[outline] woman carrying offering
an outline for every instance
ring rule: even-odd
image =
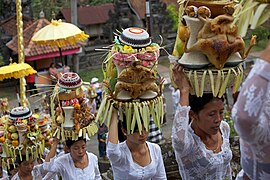
[[[270,150],[270,110],[269,112],[270,104],[270,60],[266,60],[267,58],[264,59],[256,59],[256,63],[250,72],[243,85],[239,94],[237,101],[234,106],[232,111],[232,115],[235,125],[236,130],[240,137],[241,163],[242,170],[238,175],[236,179],[239,180],[243,179],[246,180],[252,179],[253,180],[263,180],[270,179],[270,158],[269,154]],[[264,51],[265,55],[269,54],[269,48]]]
[[[63,179],[68,180],[72,180],[76,179],[81,180],[100,180],[101,178],[98,166],[98,161],[97,157],[93,154],[86,151],[86,140],[79,136],[78,140],[74,141],[70,140],[66,140],[66,144],[69,149],[70,153],[66,154],[63,155],[57,158],[46,158],[44,163],[43,164],[43,168],[47,171],[59,173],[62,177]],[[56,146],[57,148],[58,141],[55,141],[52,147],[51,151],[55,152]]]
[[[118,134],[118,113],[116,109],[113,109],[111,121],[109,129],[107,149],[107,155],[110,161],[112,167],[114,179],[121,180],[136,180],[138,179],[147,180],[151,179],[156,180],[162,180],[166,179],[166,175],[163,161],[160,147],[156,144],[152,143],[146,141],[148,136],[148,132],[143,128],[141,135],[136,127],[133,134],[127,134],[127,138],[125,142],[119,143]],[[123,125],[122,130],[125,135],[127,131],[125,121],[123,117]]]
[[[228,124],[223,119],[224,104],[222,99],[215,97],[211,94],[204,93],[203,97],[198,97],[189,94],[190,86],[189,82],[180,65],[175,65],[173,69],[173,79],[176,85],[180,89],[181,97],[176,112],[172,129],[172,140],[177,162],[178,162],[180,174],[184,180],[212,179],[217,179],[221,180],[226,179],[232,179],[230,164],[230,160],[232,159],[232,153],[230,149],[229,139],[230,129]],[[188,122],[191,118],[191,123]]]
[[[18,172],[10,179],[13,180],[30,180],[34,179],[34,180],[38,179],[42,179],[42,167],[41,169],[39,165],[34,166],[34,164],[35,158],[34,160],[32,156],[29,156],[29,158],[27,161],[26,155],[22,155],[21,159],[19,155],[17,155],[16,160],[16,164],[18,164]]]

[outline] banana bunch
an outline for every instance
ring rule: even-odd
[[[233,93],[235,93],[238,89],[239,88],[243,78],[243,68],[241,64],[237,66],[230,68],[224,68],[220,70],[216,69],[195,70],[191,70],[185,69],[185,73],[186,73],[188,77],[192,87],[193,93],[194,94],[199,97],[202,97],[204,91],[212,91],[213,95],[220,98],[224,94],[227,87],[233,86]]]
[[[124,116],[125,114],[127,127],[127,132],[128,134],[132,134],[134,132],[134,128],[136,124],[137,124],[140,134],[142,131],[143,127],[148,131],[149,122],[150,120],[150,116],[152,116],[155,124],[160,128],[160,126],[163,122],[164,112],[163,100],[162,96],[159,96],[154,99],[138,102],[140,101],[125,102],[121,102],[114,100],[108,96],[105,96],[102,101],[96,116],[96,122],[100,122],[101,124],[106,121],[108,127],[110,126],[110,122],[112,114],[113,106],[118,107],[120,114],[121,117],[123,112]]]

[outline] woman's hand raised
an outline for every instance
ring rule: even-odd
[[[173,68],[173,74],[172,76],[173,80],[177,87],[180,91],[180,100],[179,102],[181,106],[188,106],[189,104],[189,97],[190,83],[186,75],[183,70],[183,67],[178,64],[175,64]]]
[[[190,87],[190,83],[188,79],[183,70],[183,67],[181,65],[177,64],[175,64],[173,68],[173,73],[172,77],[174,82],[180,91],[184,90],[189,92]]]

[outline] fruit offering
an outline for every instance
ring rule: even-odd
[[[27,156],[32,153],[34,157],[38,157],[43,155],[44,153],[44,139],[40,139],[41,133],[40,129],[39,128],[36,124],[36,119],[32,116],[32,112],[26,107],[16,107],[11,110],[7,124],[7,132],[6,136],[7,150],[10,157],[11,157],[15,156],[18,152],[20,155],[24,152]]]
[[[51,97],[52,124],[53,134],[60,139],[63,140],[68,139],[66,138],[76,139],[80,136],[86,137],[86,133],[90,136],[97,132],[97,127],[95,121],[94,123],[95,117],[90,111],[90,107],[88,105],[88,101],[89,101],[83,91],[81,86],[83,83],[80,77],[75,73],[70,72],[64,74],[60,77],[56,86],[55,87],[53,95]]]
[[[114,44],[111,49],[109,54],[104,61],[104,67],[106,67],[104,74],[104,83],[106,95],[103,98],[97,114],[96,120],[102,123],[106,121],[109,127],[110,119],[112,114],[113,106],[117,107],[121,113],[125,115],[127,122],[128,134],[132,133],[136,124],[138,125],[140,133],[142,129],[142,124],[148,130],[150,116],[153,116],[154,121],[159,128],[162,123],[164,114],[162,93],[164,80],[158,78],[156,68],[157,68],[158,58],[160,54],[160,46],[152,41],[148,33],[143,28],[131,27],[123,30],[120,35],[115,37]],[[117,75],[114,73],[117,68]]]

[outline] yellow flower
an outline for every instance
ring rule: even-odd
[[[131,51],[134,49],[130,46],[126,45],[124,45],[124,50]]]

